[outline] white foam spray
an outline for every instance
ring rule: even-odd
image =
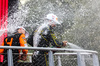
[[[0,32],[0,37],[5,31],[5,29],[1,29]]]
[[[68,44],[70,48],[75,49],[82,49],[82,48],[72,43],[68,42],[67,41],[67,46]]]

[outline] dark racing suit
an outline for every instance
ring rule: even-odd
[[[50,26],[46,27],[44,27],[41,31],[40,33],[36,33],[38,34],[39,34],[39,36],[35,36],[36,34],[35,34],[34,33],[34,38],[33,36],[34,40],[38,37],[41,37],[37,40],[39,40],[37,47],[51,47],[49,46],[56,47],[61,47],[63,44],[63,42],[61,42],[57,41],[57,40],[53,31],[53,28]],[[36,51],[38,52],[35,56],[35,52],[34,54],[33,59],[33,65],[36,66],[48,66],[48,51],[44,51],[40,50],[42,51]],[[35,31],[35,33],[38,31],[39,29]],[[35,42],[37,41],[33,42],[33,44],[36,44]],[[35,45],[33,46],[36,47]],[[41,29],[41,28],[40,27],[40,29]]]

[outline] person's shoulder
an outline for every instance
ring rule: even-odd
[[[25,34],[21,34],[20,37],[25,37]]]
[[[15,36],[13,37],[18,37],[23,36],[25,35],[21,33],[17,33],[13,35]]]
[[[20,40],[21,39],[25,39],[25,34],[20,34],[19,39]]]
[[[42,29],[45,30],[49,31],[50,29],[50,27],[48,26],[46,26]]]
[[[21,35],[23,33],[17,33],[14,35]]]

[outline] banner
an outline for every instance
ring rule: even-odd
[[[5,37],[7,37],[7,24],[8,12],[8,0],[0,0],[0,35],[1,33],[0,38],[0,45],[1,45]]]

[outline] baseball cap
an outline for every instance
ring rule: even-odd
[[[58,24],[62,24],[58,21],[58,17],[54,14],[50,13],[51,14],[47,14],[46,19],[54,21],[53,22],[53,23]]]

